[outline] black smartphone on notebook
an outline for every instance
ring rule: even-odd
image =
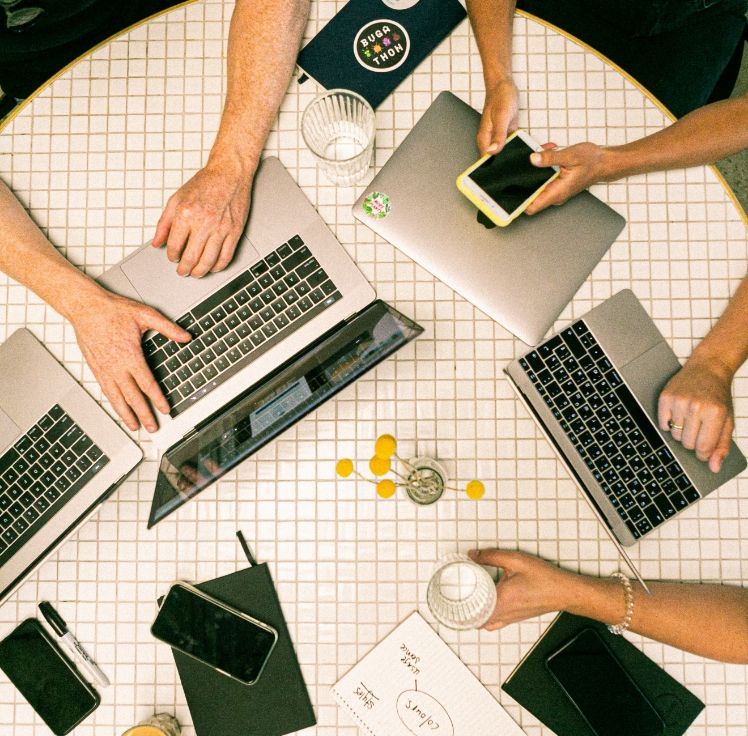
[[[664,733],[665,724],[649,700],[630,676],[598,633],[590,628],[586,628],[545,660],[546,668],[590,727],[596,736],[659,736]]]
[[[0,668],[56,736],[63,736],[71,731],[89,715],[100,704],[100,697],[94,688],[85,680],[71,661],[61,650],[37,619],[31,618],[25,620],[0,643]]]
[[[218,671],[246,685],[252,685],[258,680],[278,638],[276,630],[246,614],[225,604],[187,583],[177,581],[171,588],[161,603],[158,615],[151,628],[152,635],[172,647],[213,667]]]

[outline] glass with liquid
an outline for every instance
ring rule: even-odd
[[[301,124],[302,137],[328,180],[337,185],[350,185],[361,179],[369,169],[375,136],[375,113],[367,101],[355,92],[342,89],[333,89],[319,96],[308,105],[303,114]]]
[[[495,607],[497,598],[495,582],[488,571],[465,555],[458,553],[453,553],[441,559],[429,583],[427,591],[427,601],[430,611],[441,624],[453,629],[462,630],[480,628],[488,621]]]
[[[176,718],[166,713],[158,713],[144,720],[139,724],[127,730],[122,736],[180,736],[181,730]]]

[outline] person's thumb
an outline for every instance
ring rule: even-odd
[[[534,152],[530,155],[530,160],[533,165],[537,167],[549,167],[555,165],[559,166],[564,164],[564,152],[554,149],[547,149],[542,151]]]
[[[521,565],[522,554],[517,552],[495,549],[486,549],[482,550],[470,550],[467,555],[475,562],[481,565],[485,565],[502,568],[506,570],[514,570],[519,562]]]

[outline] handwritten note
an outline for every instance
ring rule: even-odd
[[[522,732],[500,705],[418,613],[414,612],[375,647],[332,688],[338,702],[370,736],[524,736]]]

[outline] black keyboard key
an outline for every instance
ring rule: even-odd
[[[318,286],[326,281],[328,277],[324,270],[320,269],[312,274],[307,280],[307,283],[313,288]]]
[[[274,266],[279,263],[281,259],[277,252],[272,252],[265,258],[265,262],[270,266]]]
[[[678,490],[669,497],[671,502],[676,509],[677,510],[681,510],[687,507],[689,503],[683,495]]]
[[[292,252],[291,246],[285,243],[276,249],[276,253],[283,259],[289,257]]]
[[[693,503],[701,497],[698,491],[692,486],[683,491],[684,496],[689,503]]]
[[[222,356],[216,361],[215,365],[219,372],[222,372],[229,368],[231,364],[227,357]]]
[[[660,436],[654,427],[652,422],[640,406],[626,385],[622,385],[615,388],[615,393],[624,405],[653,448],[658,449],[664,444]]]
[[[634,538],[635,539],[640,538],[641,534],[635,525],[632,521],[626,521],[626,525],[629,530]]]
[[[655,504],[651,504],[645,508],[644,512],[652,527],[658,526],[659,524],[663,523],[664,519],[660,511]]]
[[[296,235],[289,239],[288,243],[294,251],[296,250],[304,245],[304,242],[300,235]]]
[[[228,347],[224,341],[220,340],[214,344],[213,349],[216,355],[220,356],[227,351]]]
[[[73,426],[60,440],[61,444],[66,448],[70,448],[82,435],[83,437],[83,431],[77,426]]]
[[[291,272],[311,257],[311,253],[308,248],[304,246],[296,251],[293,255],[283,261],[283,265],[286,271],[287,272]]]
[[[320,287],[325,295],[328,296],[333,293],[336,289],[332,281],[328,280]]]
[[[259,279],[259,283],[265,290],[273,284],[274,280],[270,273],[264,273]]]
[[[252,341],[248,338],[241,341],[238,346],[242,353],[246,355],[253,349]]]
[[[102,457],[102,451],[97,447],[99,446],[94,446],[90,448],[87,452],[88,457],[95,461]]]
[[[245,271],[212,294],[204,301],[191,310],[194,316],[199,319],[209,313],[244,287],[250,284],[253,281],[251,273]],[[266,264],[257,264],[251,269],[254,274],[254,269],[261,265],[267,269]]]
[[[230,333],[225,339],[226,345],[230,348],[234,346],[238,343],[239,339],[238,335],[235,333]]]
[[[669,518],[675,514],[675,508],[664,493],[662,493],[653,498],[656,504],[662,514],[664,518]]]
[[[206,383],[206,379],[204,375],[199,374],[194,376],[191,380],[192,385],[196,388],[200,388],[202,386]]]

